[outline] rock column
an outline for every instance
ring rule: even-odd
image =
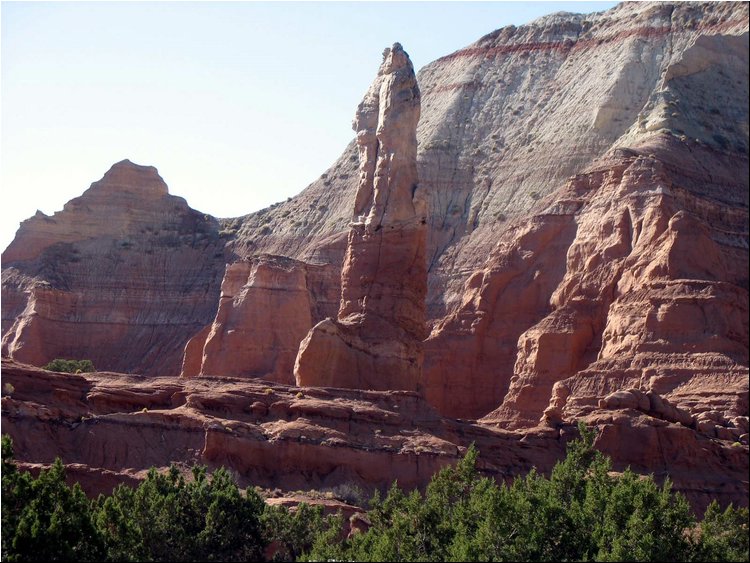
[[[383,390],[402,389],[419,390],[423,357],[422,340],[426,337],[425,302],[427,279],[425,256],[426,230],[426,198],[418,186],[416,129],[420,114],[420,95],[412,63],[399,43],[386,50],[376,78],[359,106],[353,123],[360,152],[360,178],[348,239],[347,251],[342,272],[342,295],[337,320],[329,318],[318,323],[301,343],[295,366],[296,381],[299,386],[325,386]]]

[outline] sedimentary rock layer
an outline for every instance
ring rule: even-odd
[[[483,268],[473,273],[464,286],[462,302],[435,326],[425,349],[427,397],[446,414],[465,417],[483,416],[492,403],[503,403],[488,418],[513,426],[535,426],[554,401],[553,385],[578,373],[577,382],[587,378],[598,394],[587,398],[589,404],[616,390],[616,385],[634,385],[644,392],[650,391],[649,378],[679,372],[682,376],[669,391],[680,395],[679,386],[697,387],[713,378],[735,382],[746,403],[748,363],[748,107],[748,31],[705,5],[683,12],[684,6],[670,7],[674,27],[625,37],[646,41],[676,34],[668,57],[661,54],[651,97],[612,149],[550,196],[539,201],[528,219],[511,221]],[[706,396],[702,402],[693,390],[689,409],[693,415],[719,410],[728,418],[748,414],[733,401]],[[624,101],[629,89],[611,93]],[[624,372],[639,381],[622,381]]]
[[[260,256],[247,261],[234,262],[226,266],[217,312],[212,324],[205,327],[186,344],[182,372],[183,377],[203,375],[263,378],[283,383],[294,384],[293,369],[299,344],[319,317],[321,308],[333,300],[338,284],[335,279],[328,279],[325,267],[317,267],[286,258],[274,256]]]
[[[297,385],[343,387],[382,390],[419,388],[423,360],[421,342],[426,335],[425,320],[425,299],[427,280],[425,257],[426,227],[426,198],[418,182],[416,160],[417,148],[416,129],[420,113],[420,95],[411,62],[399,43],[384,52],[384,59],[376,78],[358,109],[354,122],[360,158],[360,183],[356,196],[341,279],[341,303],[337,319],[326,319],[314,327],[301,344],[295,367]]]
[[[531,220],[515,226],[515,232],[501,240],[483,269],[468,280],[463,305],[439,323],[427,344],[426,378],[430,401],[450,415],[473,417],[495,401],[506,401],[493,419],[534,426],[550,399],[553,384],[581,370],[604,379],[618,375],[627,367],[643,380],[675,370],[698,375],[712,370],[717,379],[729,374],[746,380],[748,360],[746,209],[721,201],[747,194],[747,159],[684,143],[670,135],[660,135],[639,150],[617,151],[596,169],[575,178]],[[467,367],[458,377],[447,358],[465,358],[453,365]],[[713,164],[710,177],[702,166],[688,167],[689,162]],[[697,192],[713,186],[711,197]]]
[[[669,128],[719,150],[732,150],[747,154],[747,132],[739,126],[745,113],[747,73],[741,67],[747,43],[748,11],[746,3],[621,3],[607,12],[588,14],[557,13],[521,26],[507,26],[488,34],[467,47],[424,66],[417,75],[422,97],[422,111],[417,133],[419,183],[429,194],[427,254],[429,271],[428,318],[435,322],[463,301],[463,283],[483,264],[496,241],[513,226],[513,219],[529,214],[538,201],[564,185],[569,178],[584,171],[619,143],[624,134],[638,136],[669,121]],[[239,256],[264,251],[309,261],[342,264],[345,249],[339,242],[345,238],[358,186],[358,146],[353,141],[339,159],[301,194],[279,205],[231,222],[237,234],[233,247]],[[662,87],[664,77],[691,88],[672,97]],[[707,65],[713,59],[724,63]]]
[[[402,391],[381,392],[337,389],[302,389],[279,384],[238,378],[152,378],[114,373],[72,374],[53,373],[3,360],[3,388],[2,427],[13,438],[17,457],[24,467],[38,467],[60,457],[89,494],[108,492],[119,482],[134,483],[144,478],[148,467],[166,468],[173,463],[187,471],[194,463],[229,468],[242,487],[254,485],[285,491],[306,490],[335,491],[340,487],[360,487],[366,494],[388,487],[395,478],[402,487],[425,486],[435,470],[457,461],[471,442],[480,450],[479,469],[487,476],[506,481],[535,467],[545,473],[563,456],[566,442],[577,434],[573,424],[521,433],[499,429],[491,424],[468,423],[440,417],[417,393]],[[583,419],[598,432],[595,446],[612,456],[615,471],[630,466],[637,472],[653,473],[658,481],[669,475],[677,491],[684,492],[700,513],[711,499],[747,506],[748,448],[729,440],[713,437],[640,411],[617,409],[610,404],[590,411]]]
[[[178,375],[184,342],[213,318],[225,259],[224,241],[219,232],[218,220],[189,208],[184,199],[169,195],[165,184],[155,169],[125,161],[116,164],[81,196],[67,203],[64,209],[50,217],[39,213],[22,224],[13,242],[2,255],[3,355],[41,366],[57,357],[91,359],[98,368],[158,375]]]

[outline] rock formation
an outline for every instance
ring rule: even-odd
[[[175,460],[230,465],[246,483],[316,488],[347,482],[380,486],[397,477],[403,485],[424,483],[434,469],[456,459],[463,446],[476,441],[489,474],[502,478],[537,467],[545,472],[561,454],[579,419],[598,429],[596,446],[613,457],[614,466],[671,478],[699,510],[711,498],[748,504],[748,170],[748,3],[625,3],[598,15],[553,14],[521,27],[506,26],[420,70],[421,116],[413,139],[419,111],[408,64],[390,73],[405,57],[394,47],[356,115],[357,138],[334,165],[298,196],[248,216],[218,221],[189,209],[183,200],[170,196],[154,169],[121,163],[53,218],[39,214],[25,222],[3,256],[2,321],[4,355],[41,365],[55,356],[90,358],[99,368],[156,375],[179,373],[184,347],[183,377],[148,378],[111,373],[79,377],[45,372],[5,360],[2,374],[16,389],[3,398],[3,428],[17,439],[19,457],[31,467],[60,455],[89,483],[136,480],[147,466]],[[291,386],[252,380],[254,376],[291,384],[295,343],[312,326],[296,359],[300,385],[367,387],[382,392]]]
[[[425,197],[418,185],[416,158],[417,150],[416,129],[420,113],[420,95],[411,62],[399,43],[386,50],[376,79],[359,106],[354,122],[360,158],[360,182],[356,197],[341,280],[341,303],[337,319],[326,318],[314,327],[301,344],[295,366],[297,385],[358,388],[381,390],[405,389],[416,390],[419,386],[423,359],[421,342],[426,335],[425,321],[426,267],[425,261],[426,209]]]
[[[336,491],[338,487],[360,487],[368,496],[376,489],[385,490],[396,478],[402,487],[425,486],[435,471],[456,461],[473,442],[480,451],[479,468],[484,474],[506,480],[535,468],[546,473],[564,453],[565,443],[577,434],[571,424],[529,432],[508,431],[491,425],[440,417],[417,393],[406,391],[383,392],[341,389],[298,388],[256,380],[226,377],[156,378],[110,373],[72,375],[53,373],[3,359],[3,381],[13,389],[3,388],[2,427],[13,438],[20,467],[34,469],[61,456],[71,474],[90,495],[111,491],[119,482],[136,483],[151,466],[164,469],[173,463],[187,471],[195,463],[231,469],[242,487],[256,485],[286,492],[300,490]],[[669,475],[677,491],[684,492],[699,512],[713,499],[747,505],[748,445],[740,446],[640,412],[612,411],[608,405],[581,418],[598,431],[596,446],[612,457],[615,471],[630,465],[635,472],[654,473],[658,481]]]
[[[707,219],[720,205],[692,191],[693,186],[709,186],[702,168],[688,168],[689,158],[670,137],[657,136],[646,154],[619,155],[592,174],[602,180],[585,182],[591,198],[576,216],[577,234],[567,253],[566,274],[550,298],[551,312],[520,336],[514,374],[501,408],[489,416],[510,425],[534,425],[539,421],[555,382],[565,380],[574,396],[566,400],[571,406],[585,399],[589,404],[604,395],[633,386],[645,392],[657,388],[668,394],[685,386],[718,379],[747,394],[748,360],[748,293],[741,285],[744,274],[726,266],[736,252],[736,245],[717,242],[731,233],[741,236],[742,225],[731,217]],[[747,187],[737,186],[737,179],[748,177],[723,157],[726,175],[713,174],[713,182],[730,193]],[[722,408],[729,417],[743,415],[744,406],[728,400]],[[574,375],[589,382],[587,391],[565,379]],[[697,415],[708,404],[681,404]],[[706,164],[718,158],[706,153],[701,160]]]
[[[3,355],[40,366],[57,357],[91,359],[97,368],[157,375],[178,375],[182,350],[187,339],[210,321],[215,310],[224,262],[224,240],[220,235],[217,220],[189,208],[184,199],[168,194],[167,186],[154,168],[125,161],[116,164],[81,196],[67,203],[64,209],[50,217],[39,213],[22,224],[14,240],[2,255]]]
[[[312,327],[314,318],[321,318],[312,302],[325,301],[325,293],[313,283],[326,273],[324,268],[306,264],[287,258],[272,256],[260,256],[248,261],[241,261],[227,265],[222,283],[218,309],[214,321],[189,340],[185,347],[182,376],[210,375],[263,378],[282,383],[294,384],[293,368],[300,342]],[[330,289],[335,290],[339,284],[330,283]]]
[[[747,7],[741,3],[625,2],[606,12],[587,14],[555,13],[525,25],[500,28],[465,48],[430,62],[417,73],[423,105],[417,133],[419,185],[429,194],[427,247],[428,273],[427,318],[435,322],[462,304],[465,281],[483,266],[496,241],[519,220],[528,218],[533,206],[608,153],[624,135],[655,127],[666,118],[682,122],[673,129],[723,151],[714,134],[729,147],[743,145],[741,130],[727,134],[746,99],[739,90],[747,82],[740,66],[748,19]],[[270,209],[235,220],[233,248],[240,256],[261,252],[286,255],[305,261],[320,261],[321,255],[335,264],[343,263],[345,248],[340,239],[345,238],[358,187],[358,146],[353,141],[339,159],[301,194]],[[715,81],[691,92],[690,98],[664,98],[660,82],[670,66],[678,82],[695,77],[695,72],[677,76],[691,59],[699,66],[718,56],[724,61],[702,76],[714,75]],[[672,117],[675,103],[685,104],[678,118]]]
[[[479,417],[491,402],[504,403],[488,419],[518,426],[535,426],[548,406],[554,384],[578,373],[599,382],[598,399],[612,391],[624,372],[642,382],[637,386],[647,392],[649,378],[681,370],[687,378],[674,386],[687,384],[690,373],[705,380],[728,377],[737,383],[747,379],[748,353],[747,294],[748,124],[747,32],[730,17],[702,19],[699,36],[691,35],[696,26],[677,27],[675,42],[682,47],[661,61],[658,82],[638,117],[610,151],[539,204],[530,221],[513,221],[485,265],[466,282],[463,304],[437,324],[427,345],[426,383],[430,400],[447,415]],[[706,92],[720,85],[721,109],[709,102]],[[673,16],[682,22],[694,13],[675,6]],[[725,404],[726,416],[735,415],[733,403]],[[469,367],[459,376],[452,365]]]

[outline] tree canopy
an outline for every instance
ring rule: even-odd
[[[683,496],[672,491],[668,480],[659,486],[651,476],[640,476],[628,470],[620,474],[612,473],[610,460],[593,448],[594,433],[581,425],[581,438],[570,442],[566,458],[554,466],[549,478],[534,471],[505,485],[481,475],[477,468],[478,450],[472,445],[460,462],[437,473],[424,491],[403,491],[395,482],[384,496],[378,493],[369,501],[369,530],[346,535],[342,515],[323,517],[321,508],[302,504],[294,510],[268,506],[254,489],[240,490],[228,471],[221,469],[209,474],[205,467],[194,467],[187,479],[174,465],[164,474],[152,469],[138,487],[118,486],[111,494],[88,500],[79,485],[66,485],[64,466],[59,459],[35,478],[15,466],[10,438],[2,437],[2,556],[6,561],[257,561],[261,560],[300,561],[748,561],[748,508],[709,506],[702,521],[697,522]]]

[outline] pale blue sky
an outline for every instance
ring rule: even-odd
[[[50,215],[101,177],[112,164],[125,158],[157,167],[173,194],[185,197],[192,207],[219,217],[240,216],[300,192],[336,159],[353,136],[351,121],[357,105],[375,75],[383,48],[400,40],[417,68],[469,44],[497,28],[511,24],[519,25],[554,11],[593,12],[615,6],[612,2],[1,2],[1,94],[2,111],[0,248],[8,246],[20,222],[39,209]]]

